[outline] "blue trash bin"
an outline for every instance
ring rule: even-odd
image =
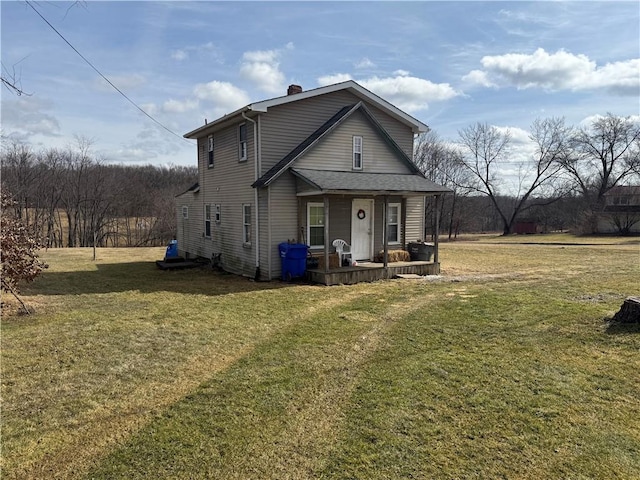
[[[279,249],[282,265],[282,280],[289,281],[294,278],[304,276],[306,269],[306,260],[309,247],[305,244],[293,244],[285,242],[279,243]]]
[[[167,247],[166,251],[165,258],[174,258],[178,257],[178,244],[177,240],[171,240]]]

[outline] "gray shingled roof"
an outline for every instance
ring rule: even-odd
[[[356,192],[365,192],[414,193],[446,193],[452,190],[435,183],[418,174],[395,174],[369,173],[342,171],[333,171],[302,169],[291,169],[291,172],[320,191],[327,192],[347,191]]]

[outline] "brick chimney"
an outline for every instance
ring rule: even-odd
[[[303,92],[302,87],[299,85],[298,85],[293,84],[289,86],[287,91],[287,95],[291,95],[301,93]]]

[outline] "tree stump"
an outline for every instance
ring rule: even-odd
[[[621,308],[614,316],[612,320],[616,322],[625,323],[640,323],[640,297],[628,297],[624,302]]]

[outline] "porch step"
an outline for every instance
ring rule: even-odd
[[[408,274],[396,274],[395,276],[396,278],[407,279],[422,279],[425,277],[420,275],[411,273],[406,273]]]

